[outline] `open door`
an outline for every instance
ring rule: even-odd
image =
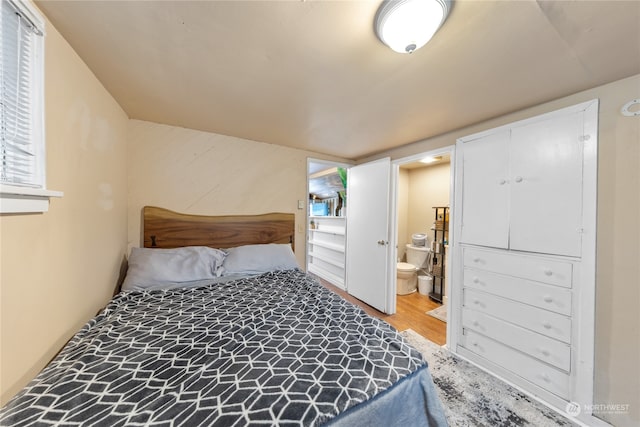
[[[389,199],[390,177],[390,158],[383,159],[352,167],[348,171],[347,189],[348,201],[346,252],[346,285],[348,293],[381,311],[387,312],[389,249]]]

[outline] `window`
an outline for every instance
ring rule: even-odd
[[[40,14],[31,4],[24,0],[3,0],[1,10],[0,77],[0,200],[0,213],[41,212],[48,210],[49,196],[61,196],[60,192],[46,191],[45,168],[44,102],[44,22]]]

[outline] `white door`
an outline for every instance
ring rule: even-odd
[[[387,282],[389,259],[388,231],[390,172],[390,158],[380,160],[352,167],[348,170],[347,193],[346,286],[348,293],[381,311],[386,312]]]
[[[513,128],[510,148],[511,166],[511,197],[510,248],[516,250],[572,256],[580,256],[582,243],[582,218],[583,144],[580,138],[583,133],[583,112],[564,114],[523,126]]]
[[[508,248],[509,240],[509,211],[508,152],[510,133],[509,129],[464,142],[459,153],[459,161],[462,161],[462,207],[461,233],[460,242],[464,243],[501,248]]]

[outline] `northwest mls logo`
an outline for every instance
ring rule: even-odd
[[[573,417],[576,417],[580,414],[581,410],[581,405],[575,402],[569,402],[568,404],[567,402],[566,410],[565,408],[567,414]]]
[[[627,403],[623,404],[619,403],[597,404],[587,404],[581,405],[575,402],[569,402],[566,406],[565,410],[568,415],[572,417],[577,417],[584,410],[586,414],[600,415],[605,414],[625,414],[629,412],[630,404]]]

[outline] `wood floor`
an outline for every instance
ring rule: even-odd
[[[411,329],[426,338],[440,345],[446,344],[446,323],[424,313],[441,305],[433,301],[428,297],[417,292],[407,295],[397,295],[396,313],[392,315],[385,314],[366,304],[337,287],[321,279],[317,278],[324,286],[340,295],[347,300],[361,307],[369,314],[384,320],[395,328],[400,331]]]

